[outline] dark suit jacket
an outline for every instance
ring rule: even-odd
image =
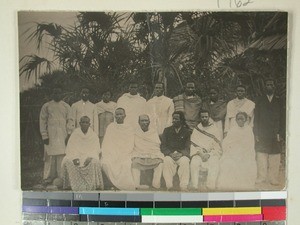
[[[255,102],[254,121],[254,125],[253,132],[254,130],[254,135],[259,137],[259,141],[256,145],[256,150],[260,152],[271,153],[280,153],[280,147],[277,141],[277,134],[283,135],[283,112],[284,106],[282,101],[275,95],[270,103],[266,95],[259,97]]]

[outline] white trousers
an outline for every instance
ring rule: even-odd
[[[44,180],[49,179],[53,180],[54,179],[57,177],[62,178],[62,173],[61,164],[63,159],[65,155],[52,155],[50,156],[45,153],[44,162],[44,171],[43,178]]]
[[[208,171],[206,185],[209,189],[213,189],[212,190],[216,188],[216,184],[217,178],[219,171],[219,156],[213,155],[212,154],[208,160],[209,161],[203,162],[201,157],[198,155],[196,155],[192,157],[190,166],[192,187],[196,189],[198,188],[199,176],[199,172],[201,167],[206,168]]]
[[[269,182],[272,184],[278,184],[279,180],[280,157],[280,154],[270,154],[258,152],[257,153],[256,157],[258,170],[257,183],[265,182]]]
[[[153,174],[152,186],[157,189],[161,187],[161,179],[163,168],[163,163],[160,163],[157,167],[153,169],[154,173]],[[140,186],[140,176],[141,172],[140,170],[136,168],[132,168],[132,173],[133,177],[136,187]]]
[[[164,159],[163,176],[166,183],[166,186],[168,189],[173,187],[173,178],[174,176],[177,172],[177,167],[179,167],[178,170],[179,181],[181,190],[186,190],[189,182],[190,173],[189,162],[190,161],[188,157],[184,156],[183,156],[175,162],[170,156],[166,156]]]

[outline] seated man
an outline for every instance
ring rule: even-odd
[[[186,191],[189,181],[190,170],[189,166],[190,144],[190,131],[188,127],[185,122],[184,112],[179,111],[175,111],[172,116],[172,121],[173,125],[164,129],[162,136],[161,151],[165,156],[164,161],[163,176],[165,180],[166,184],[167,190],[173,189],[173,178],[177,171],[177,166],[178,168],[179,183],[181,191]]]
[[[79,120],[80,127],[74,130],[74,131],[71,135],[66,148],[66,155],[62,162],[63,184],[63,188],[66,189],[70,187],[74,191],[90,191],[98,189],[103,189],[103,184],[100,161],[99,162],[100,147],[99,140],[97,135],[90,127],[90,120],[88,116],[84,116]]]
[[[134,143],[134,132],[129,124],[123,123],[126,116],[124,108],[117,108],[115,111],[115,122],[108,125],[104,139],[102,145],[102,166],[105,173],[107,177],[114,186],[120,190],[135,190],[135,186],[132,175],[131,168],[131,159]]]
[[[207,168],[208,172],[206,186],[208,189],[213,190],[216,188],[216,182],[219,171],[219,160],[221,156],[221,150],[220,133],[218,129],[215,125],[213,121],[209,116],[209,112],[203,109],[200,113],[201,124],[200,122],[197,127],[195,127],[191,136],[191,148],[190,152],[191,160],[190,168],[191,170],[191,174],[192,188],[197,191],[198,187],[198,184],[200,167]]]
[[[136,188],[141,189],[149,187],[145,185],[144,186],[140,185],[140,175],[142,170],[154,169],[153,179],[152,182],[152,186],[157,189],[160,188],[160,184],[163,167],[163,159],[164,155],[160,152],[160,140],[156,128],[149,129],[150,120],[148,115],[139,115],[139,123],[140,127],[136,130],[135,134],[134,143],[134,147],[132,157],[132,172],[136,187]]]

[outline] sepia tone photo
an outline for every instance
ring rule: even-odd
[[[22,190],[45,191],[92,191],[207,192],[283,190],[286,184],[286,148],[287,16],[287,12],[41,12],[18,12],[19,50],[21,186]]]

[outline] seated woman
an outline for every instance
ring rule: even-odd
[[[254,141],[254,137],[252,129],[249,125],[246,124],[247,118],[247,114],[243,112],[239,112],[236,116],[236,121],[238,126],[233,127],[229,130],[227,135],[222,144],[223,150],[223,154],[220,161],[220,171],[217,186],[219,190],[230,190],[239,191],[250,190],[254,190],[255,186],[255,181],[257,173],[256,163],[255,158]]]
[[[99,159],[100,149],[100,145],[99,140],[97,134],[90,128],[90,120],[87,116],[83,116],[80,120],[80,128],[75,129],[70,138],[67,145],[66,150],[66,155],[62,162],[63,188],[68,190],[71,186],[72,191],[91,191],[99,189],[103,189],[103,182],[100,162]]]

